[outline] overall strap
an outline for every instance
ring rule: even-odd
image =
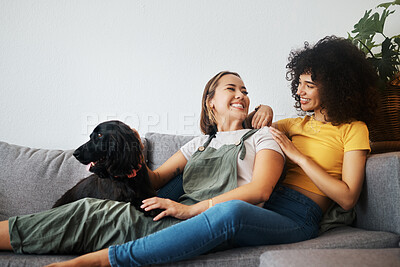
[[[203,147],[206,147],[204,148],[208,147],[208,146],[212,140],[214,137],[215,139],[216,134],[215,133],[211,135],[210,135],[206,142],[203,144]]]
[[[246,148],[244,144],[244,141],[248,138],[250,137],[260,129],[253,129],[247,132],[247,133],[243,135],[240,141],[237,145],[239,145],[241,146],[240,151],[240,155],[239,157],[242,161],[245,157],[246,153]]]
[[[215,133],[211,135],[210,135],[206,142],[201,146],[200,146],[196,152],[196,154],[199,150],[199,152],[203,152],[208,146],[213,138],[215,138],[216,134]]]

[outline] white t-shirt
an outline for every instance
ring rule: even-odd
[[[246,139],[244,143],[246,148],[246,154],[244,160],[239,160],[240,152],[237,159],[238,179],[238,187],[248,183],[252,180],[252,176],[256,153],[263,149],[268,149],[273,150],[279,153],[284,157],[284,154],[278,144],[273,139],[268,127],[264,127]],[[222,146],[228,144],[236,144],[246,132],[251,131],[248,129],[241,129],[243,130],[221,132],[217,132],[216,136],[212,140],[208,146],[218,149]],[[180,148],[181,151],[188,161],[194,153],[201,146],[209,139],[209,135],[202,135],[193,139]]]

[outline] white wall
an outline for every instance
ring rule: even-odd
[[[43,148],[71,149],[81,145],[96,123],[109,119],[120,119],[137,128],[141,134],[151,131],[179,134],[199,134],[198,122],[201,96],[205,83],[220,70],[230,70],[239,72],[244,80],[252,98],[251,109],[260,103],[267,103],[275,109],[276,119],[292,116],[295,112],[285,76],[285,67],[290,49],[301,47],[306,40],[312,43],[327,35],[346,36],[366,10],[374,7],[382,1],[371,0],[341,0],[331,1],[309,0],[296,1],[238,0],[68,0],[0,0],[0,140],[20,145]],[[400,9],[388,21],[390,35],[398,31]]]

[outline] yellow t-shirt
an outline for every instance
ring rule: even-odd
[[[276,123],[276,127],[287,135],[292,141],[296,148],[317,163],[333,177],[341,179],[343,161],[344,153],[348,151],[357,150],[366,150],[370,151],[369,138],[369,133],[367,127],[364,122],[356,121],[338,126],[334,126],[330,123],[324,123],[316,120],[312,117],[306,116],[303,118],[290,118],[281,120]],[[289,184],[294,185],[317,194],[325,196],[316,186],[298,165],[295,164],[289,159],[287,163],[287,173],[283,182]]]

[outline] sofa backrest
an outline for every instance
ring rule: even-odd
[[[160,166],[175,153],[185,144],[194,138],[194,136],[173,135],[169,134],[151,133],[146,133],[145,137],[147,148],[147,164],[150,169],[154,170]]]
[[[84,165],[81,164],[72,156],[73,150],[51,150],[30,148],[9,144],[4,142],[0,142],[0,221],[9,218],[10,216],[28,214],[44,210],[51,208],[57,199],[64,193],[89,173]]]
[[[392,152],[390,153],[374,154],[368,157],[366,165],[366,176],[362,192],[356,207],[357,218],[355,224],[357,227],[369,230],[374,230],[387,231],[400,234],[400,152]]]

